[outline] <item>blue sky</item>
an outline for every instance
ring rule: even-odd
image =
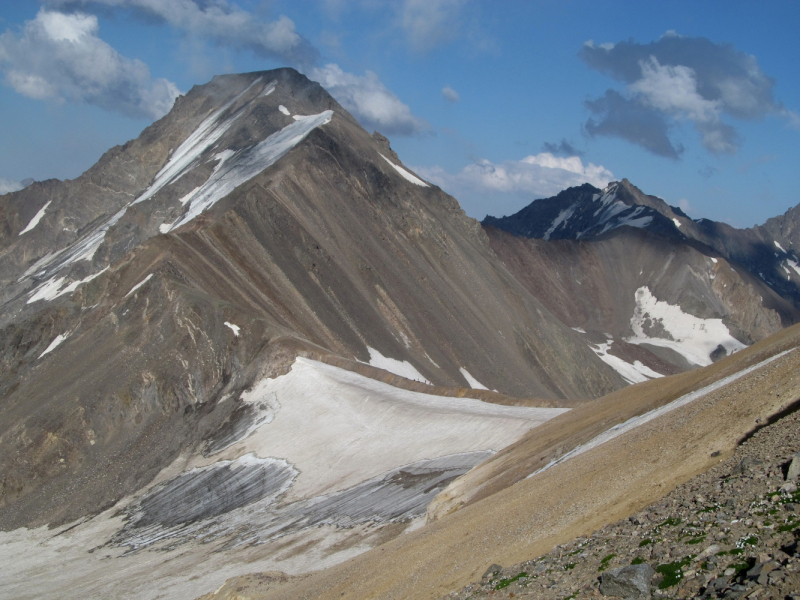
[[[796,31],[800,10],[798,2],[678,2],[411,0],[273,0],[4,0],[0,12],[0,192],[14,189],[23,179],[74,178],[89,167],[110,147],[132,138],[169,107],[174,97],[218,74],[293,66],[320,82],[369,129],[386,133],[404,163],[457,197],[468,214],[475,217],[513,213],[533,200],[586,181],[597,184],[626,177],[643,190],[684,208],[693,218],[707,217],[747,228],[800,203],[800,47]]]

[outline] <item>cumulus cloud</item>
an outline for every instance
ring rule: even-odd
[[[520,194],[535,197],[545,197],[554,195],[568,187],[589,183],[603,189],[614,178],[613,174],[604,167],[590,163],[584,164],[579,156],[560,157],[548,152],[543,152],[536,155],[531,155],[519,160],[512,160],[497,164],[485,159],[480,160],[465,167],[458,174],[450,174],[440,167],[415,167],[415,171],[426,179],[438,185],[458,198],[464,193],[480,193],[491,192],[507,194]]]
[[[563,139],[558,144],[550,142],[545,142],[542,147],[542,152],[547,152],[554,155],[567,157],[574,156],[582,157],[585,153],[574,147],[572,143],[565,139]]]
[[[717,44],[705,38],[684,37],[670,31],[655,42],[641,44],[631,40],[614,44],[585,43],[578,55],[588,66],[626,85],[625,96],[614,90],[608,90],[604,96],[586,103],[593,115],[586,124],[586,131],[591,135],[606,135],[619,137],[640,145],[658,155],[676,158],[680,153],[680,148],[670,140],[669,131],[673,124],[684,121],[693,123],[705,148],[715,154],[735,154],[741,142],[735,128],[722,120],[723,116],[752,121],[772,114],[785,118],[792,124],[792,113],[775,100],[773,93],[775,81],[763,73],[755,57],[739,51],[730,44]],[[633,112],[636,124],[627,124],[624,113],[629,110]]]
[[[452,89],[449,85],[442,88],[441,93],[443,98],[447,101],[451,103],[456,103],[460,102],[460,96],[456,90]]]
[[[404,0],[399,6],[397,18],[399,27],[404,31],[411,46],[416,52],[427,52],[440,44],[453,39],[457,34],[461,11],[467,0]]]
[[[167,112],[180,92],[174,84],[165,79],[152,79],[148,67],[142,61],[124,58],[98,36],[98,21],[95,16],[80,13],[66,14],[42,8],[33,21],[27,21],[20,32],[7,31],[0,36],[0,67],[8,84],[20,94],[36,99],[85,103],[132,117],[159,118]]]
[[[322,68],[314,68],[309,71],[309,77],[317,81],[347,110],[363,125],[369,129],[376,129],[385,134],[411,135],[429,132],[431,128],[427,122],[413,115],[409,106],[405,104],[381,82],[375,73],[367,71],[363,77],[343,71],[337,64],[329,64]]]
[[[266,21],[226,0],[215,0],[211,2],[188,0],[46,0],[49,7],[70,7],[78,5],[89,5],[131,9],[141,12],[147,16],[164,22],[194,37],[210,40],[222,46],[251,51],[259,57],[283,60],[296,66],[309,65],[316,61],[319,55],[318,51],[296,31],[294,22],[284,15],[272,21]]]

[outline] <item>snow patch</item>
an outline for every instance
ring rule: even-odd
[[[482,384],[468,372],[465,368],[461,367],[460,370],[461,373],[467,381],[472,389],[488,390],[488,388]]]
[[[672,220],[676,227],[679,228],[680,228],[682,224],[681,223],[677,218],[673,218]]]
[[[384,356],[374,348],[368,347],[368,351],[370,355],[369,365],[385,370],[394,374],[405,378],[422,382],[426,382],[425,378],[409,361],[402,361]]]
[[[235,337],[239,337],[240,327],[234,324],[230,323],[226,321],[224,324],[226,327],[230,328],[233,333]]]
[[[714,258],[715,257],[710,257],[710,260],[715,264],[719,263],[718,262],[718,259]]]
[[[578,327],[574,327],[570,329],[572,329],[577,332],[582,334],[586,334],[586,331],[582,328]]]
[[[44,356],[52,351],[63,342],[67,338],[69,334],[59,334],[48,346],[39,356],[38,359],[40,359]]]
[[[144,278],[144,279],[132,287],[125,297],[126,298],[131,295],[135,292],[152,278],[153,274],[152,273],[148,275]]]
[[[290,116],[291,114],[289,110],[284,106],[280,104],[278,108],[280,112],[287,116]]]
[[[549,240],[551,236],[559,226],[563,226],[574,213],[577,206],[577,203],[561,211],[552,223],[549,229],[544,233],[543,238],[546,242]]]
[[[665,405],[630,419],[607,430],[586,443],[578,446],[569,452],[554,460],[544,467],[529,475],[526,480],[550,468],[586,452],[616,438],[621,435],[704,396],[725,386],[783,356],[795,350],[789,349],[754,365],[693,392],[687,394]]]
[[[786,252],[782,246],[780,245],[778,241],[774,241],[774,245],[780,250],[785,253],[787,253]]]
[[[236,151],[226,150],[214,156],[219,161],[213,173],[205,183],[185,201],[190,204],[187,212],[170,227],[170,232],[190,221],[241,185],[248,181],[276,162],[304,139],[314,129],[331,121],[334,111],[328,110],[317,115],[313,115],[289,125],[252,147]]]
[[[721,345],[726,351],[728,355],[747,347],[733,336],[720,319],[703,319],[683,312],[680,306],[657,300],[645,285],[635,292],[636,306],[630,322],[634,335],[625,341],[635,344],[649,344],[672,349],[685,357],[690,363],[700,366],[706,366],[712,363],[710,354]],[[644,331],[644,327],[650,323],[659,324],[672,339],[651,336]]]
[[[45,214],[46,210],[52,202],[52,200],[46,203],[34,216],[28,224],[19,234],[20,236],[35,228],[39,223]]]
[[[800,275],[800,265],[795,261],[791,259],[787,259],[787,264],[793,269]]]
[[[379,155],[396,170],[403,178],[412,183],[419,186],[424,187],[429,187],[427,183],[426,183],[398,165],[395,164],[385,156],[382,154]]]
[[[663,375],[651,369],[638,360],[631,364],[616,356],[609,354],[609,350],[613,344],[613,340],[609,339],[606,343],[596,344],[591,344],[589,346],[602,361],[613,368],[624,379],[631,384],[647,381],[651,379],[663,377]]]

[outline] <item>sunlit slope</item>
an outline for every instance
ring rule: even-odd
[[[794,350],[725,386],[572,459],[504,489],[423,528],[346,563],[252,597],[267,598],[437,598],[474,580],[492,563],[509,564],[538,555],[558,543],[585,534],[642,508],[677,485],[729,455],[739,440],[772,415],[779,412],[800,398],[800,351]],[[800,344],[800,327],[794,326],[705,369],[630,388],[586,407],[585,425],[590,424],[593,431],[575,435],[582,427],[576,424],[565,434],[576,442],[588,440],[604,428],[593,424],[602,420],[611,425],[767,359]],[[561,445],[564,454],[573,442],[560,439],[553,429],[548,436],[544,424],[536,433],[495,459],[496,465],[512,454],[529,463],[521,475],[543,465],[555,454],[551,447]],[[555,429],[556,422],[580,414],[580,408],[550,422]],[[588,414],[598,405],[597,417]],[[537,445],[533,438],[548,438]]]

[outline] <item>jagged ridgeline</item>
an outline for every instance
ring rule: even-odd
[[[532,217],[512,228],[503,218],[482,224],[466,216],[454,198],[413,174],[379,133],[369,134],[320,86],[291,69],[216,77],[179,98],[169,113],[134,140],[109,151],[80,178],[44,181],[0,198],[0,546],[16,577],[3,586],[15,597],[197,596],[217,587],[226,577],[262,569],[299,573],[337,564],[423,524],[432,501],[443,516],[531,473],[506,463],[530,446],[534,428],[557,433],[543,441],[538,461],[625,415],[627,418],[673,399],[659,396],[598,417],[589,409],[566,412],[634,383],[711,365],[797,320],[797,231],[789,218],[770,222],[753,234],[720,234],[721,226],[691,220],[623,181],[602,191],[583,186],[524,210]],[[771,242],[773,268],[788,272],[782,287],[755,269]],[[565,439],[557,421],[575,412],[573,432]],[[117,580],[105,558],[125,565],[126,581]],[[458,479],[481,462],[490,470]]]

